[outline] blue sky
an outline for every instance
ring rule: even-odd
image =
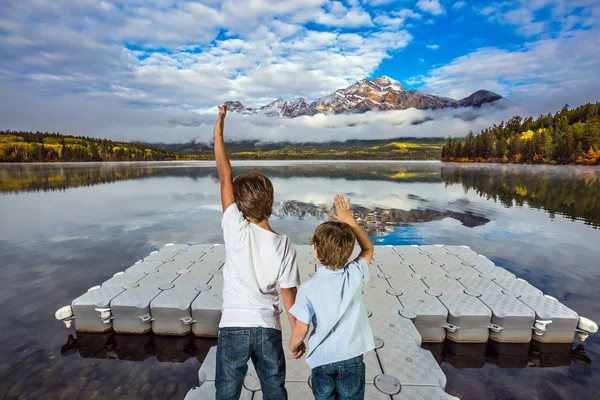
[[[11,96],[3,96],[0,115],[1,128],[55,130],[123,138],[159,138],[170,141],[209,136],[196,131],[209,126],[215,104],[236,99],[250,106],[262,105],[278,98],[306,97],[312,101],[361,79],[388,75],[409,88],[460,99],[479,89],[488,89],[511,99],[519,114],[536,114],[555,110],[565,103],[573,105],[599,100],[597,73],[600,69],[600,0],[528,0],[478,1],[417,0],[204,0],[200,1],[140,0],[60,0],[41,2],[37,0],[6,0],[0,6],[0,89]],[[446,114],[436,116],[446,125],[422,124],[419,131],[402,124],[424,116],[410,110],[367,119],[381,136],[463,135],[469,129],[479,129],[511,116],[507,113],[479,115],[477,123],[468,126]],[[334,126],[339,132],[328,131],[326,136],[361,137],[374,129],[349,130],[343,120],[321,117],[300,122],[234,121],[236,128],[245,129],[246,135],[270,139],[289,138],[310,127],[321,138],[325,127]],[[287,134],[275,131],[284,124]]]

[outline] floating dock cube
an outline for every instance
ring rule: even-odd
[[[367,374],[366,399],[455,399],[444,391],[446,379],[431,351],[421,349],[421,343],[428,343],[427,348],[445,348],[443,359],[460,368],[486,361],[486,347],[525,346],[523,351],[506,357],[499,349],[497,364],[520,365],[527,362],[527,348],[534,345],[564,346],[572,343],[580,322],[578,314],[522,279],[465,246],[426,245],[422,246],[377,246],[370,269],[371,279],[362,289],[377,348],[364,356]],[[177,360],[180,352],[174,351],[168,336],[180,336],[177,347],[190,348],[205,337],[217,337],[221,315],[223,283],[226,258],[224,245],[169,245],[151,254],[73,300],[70,309],[72,315],[61,319],[75,321],[75,329],[82,333],[79,354],[102,354],[102,349],[86,350],[83,332],[95,332],[110,336],[114,330],[118,358],[143,360],[149,354],[131,349],[154,347],[154,354],[164,360]],[[311,398],[310,369],[304,360],[294,361],[287,346],[291,333],[286,311],[281,313],[283,345],[287,364],[286,386],[291,399]],[[188,393],[187,400],[214,398],[214,369],[216,361],[216,348],[200,343],[206,357],[199,372],[199,386]],[[296,246],[301,281],[306,282],[314,276],[318,267],[311,245]],[[260,384],[250,361],[241,399],[262,399]],[[471,354],[478,349],[483,352],[478,357]],[[154,331],[153,338],[142,334]],[[478,343],[467,348],[464,343]],[[360,252],[355,248],[353,258]]]

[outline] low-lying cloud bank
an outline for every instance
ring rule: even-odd
[[[216,115],[209,112],[201,113],[170,107],[147,108],[83,95],[65,95],[54,98],[46,98],[25,92],[20,87],[10,86],[3,88],[11,95],[0,98],[0,129],[42,130],[115,139],[119,140],[173,143],[194,140],[206,142],[212,141],[212,131]],[[305,116],[291,119],[258,115],[248,116],[232,113],[228,114],[226,125],[226,137],[233,140],[244,140],[312,142],[341,141],[351,139],[383,139],[403,137],[463,137],[469,130],[478,131],[515,115],[526,115],[525,111],[516,104],[505,101],[476,108],[464,108],[421,111],[414,109],[346,115],[325,115]]]

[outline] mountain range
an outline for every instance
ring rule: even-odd
[[[416,90],[405,89],[399,82],[385,76],[371,80],[363,79],[346,88],[338,90],[329,95],[312,102],[304,98],[296,98],[286,101],[280,98],[264,106],[257,108],[247,107],[238,101],[227,101],[228,110],[246,115],[262,114],[270,117],[279,116],[291,118],[302,116],[309,116],[321,113],[346,114],[361,113],[368,111],[376,111],[401,110],[412,108],[423,110],[466,107],[479,107],[486,103],[492,103],[503,98],[501,95],[485,90],[479,90],[469,96],[459,100],[422,93]]]

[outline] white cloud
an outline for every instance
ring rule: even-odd
[[[430,14],[437,15],[441,15],[445,13],[444,7],[440,4],[439,0],[419,0],[416,5],[417,8],[425,12],[432,13]]]
[[[572,106],[590,101],[597,101],[597,94],[600,89],[600,84],[597,79],[597,72],[600,68],[600,55],[596,50],[600,45],[600,33],[598,28],[576,31],[560,37],[543,39],[526,43],[519,49],[512,50],[496,48],[483,48],[455,59],[447,65],[436,68],[417,80],[426,85],[427,90],[437,94],[457,98],[463,97],[479,89],[488,89],[521,103],[531,105],[536,110],[548,112],[567,102]],[[537,107],[542,103],[545,107]]]
[[[383,60],[406,46],[411,39],[411,34],[399,28],[393,32],[372,30],[344,33],[308,29],[301,24],[308,22],[334,27],[358,27],[372,24],[370,15],[356,4],[349,7],[338,1],[322,0],[282,0],[276,2],[261,0],[241,4],[233,0],[198,2],[181,2],[174,8],[169,1],[141,3],[125,2],[114,8],[91,1],[77,3],[77,8],[62,1],[40,5],[36,0],[25,0],[20,4],[7,6],[4,18],[0,17],[0,26],[8,33],[0,36],[0,57],[6,61],[0,68],[0,78],[23,81],[34,90],[46,90],[61,93],[77,90],[105,97],[113,93],[116,100],[128,98],[138,103],[167,104],[188,109],[206,108],[224,100],[235,99],[256,105],[281,97],[288,98],[300,96],[317,98],[372,74]],[[32,29],[27,22],[30,17],[44,22],[44,29]],[[417,16],[407,10],[392,14],[404,18]],[[84,17],[88,14],[103,18]]]
[[[433,50],[435,50],[439,49],[440,46],[437,44],[433,44],[429,45],[426,45],[426,48]]]
[[[466,2],[464,1],[457,1],[452,5],[452,9],[457,10],[461,9],[462,8],[466,5]]]
[[[403,9],[399,11],[393,11],[385,14],[381,14],[375,17],[373,21],[378,25],[383,26],[389,28],[397,28],[401,26],[406,26],[409,19],[418,20],[422,18],[421,14],[417,13],[410,9]]]
[[[372,24],[370,14],[359,8],[355,8],[347,9],[342,3],[334,0],[333,2],[329,3],[327,8],[322,10],[313,18],[316,23],[329,26],[338,27],[355,27],[368,26]]]
[[[491,21],[514,26],[517,33],[527,37],[554,32],[562,33],[567,32],[577,25],[592,26],[596,24],[597,19],[591,22],[600,7],[596,0],[508,0],[501,2],[497,2],[478,10],[480,14],[487,17]],[[551,14],[551,18],[546,17],[547,12]]]

